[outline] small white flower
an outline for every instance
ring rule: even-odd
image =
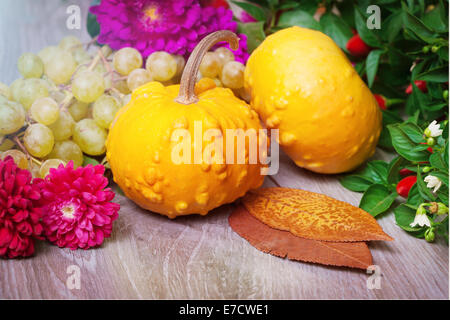
[[[438,178],[434,176],[430,175],[429,175],[425,177],[424,180],[427,184],[427,187],[430,188],[434,188],[433,193],[434,191],[434,193],[438,191],[442,184],[442,181]]]
[[[441,135],[442,135],[443,131],[444,130],[440,129],[440,125],[438,124],[436,120],[435,120],[431,122],[427,128],[427,130],[428,128],[430,133],[429,136],[432,137],[437,137]]]
[[[418,225],[421,227],[422,227],[425,225],[429,227],[431,227],[430,221],[427,215],[425,214],[419,214],[421,213],[417,214],[416,215],[413,222],[409,225],[412,227],[414,227]]]

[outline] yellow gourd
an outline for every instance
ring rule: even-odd
[[[259,47],[253,52],[248,61],[245,72],[245,85],[251,96],[251,105],[258,113],[268,127],[279,129],[279,142],[282,148],[298,166],[320,173],[340,173],[354,169],[374,153],[381,129],[381,113],[372,94],[355,70],[345,55],[329,37],[318,31],[297,27],[292,27],[277,32],[267,37]]]
[[[194,154],[194,143],[203,143],[202,154],[206,156],[205,150],[214,140],[203,135],[207,129],[215,129],[217,134],[223,137],[223,155],[221,161],[225,162],[227,129],[255,129],[258,133],[261,128],[258,116],[245,102],[235,97],[230,89],[220,88],[213,88],[206,82],[197,87],[198,98],[194,91],[195,79],[202,58],[209,48],[219,41],[228,41],[233,48],[238,47],[238,38],[234,33],[227,31],[218,31],[204,38],[195,49],[187,63],[181,80],[181,84],[165,87],[160,82],[152,82],[138,88],[132,94],[130,102],[119,111],[111,126],[107,141],[107,158],[116,182],[128,197],[144,208],[172,218],[180,215],[195,214],[206,214],[211,210],[225,203],[229,203],[244,195],[249,189],[259,187],[264,179],[260,169],[264,166],[259,163],[229,164],[223,163],[219,160],[207,161],[208,157],[204,156],[201,163],[195,163]],[[181,141],[172,135],[175,129],[186,129],[192,139],[188,147],[191,151],[190,164],[174,162],[173,153]],[[249,151],[247,142],[245,151],[247,157]],[[200,140],[195,139],[199,133]],[[258,141],[264,141],[259,136]],[[196,134],[193,130],[197,126]]]

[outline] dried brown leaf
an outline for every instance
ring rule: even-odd
[[[297,189],[283,188],[259,188],[248,193],[242,200],[245,207],[255,218],[273,228],[290,232],[294,235],[302,238],[325,241],[337,241],[343,242],[347,241],[394,240],[386,234],[371,215],[362,209],[322,194]]]
[[[335,242],[311,240],[297,237],[286,231],[277,230],[266,225],[254,217],[246,210],[244,206],[240,205],[233,211],[229,217],[229,223],[233,230],[248,241],[253,246],[259,250],[273,255],[292,260],[302,261],[337,266],[345,266],[355,268],[365,269],[372,264],[372,257],[369,249],[365,242]]]

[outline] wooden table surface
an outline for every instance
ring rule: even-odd
[[[44,242],[38,242],[35,257],[18,260],[0,260],[0,299],[48,299],[59,298],[82,299],[271,299],[449,299],[449,273],[448,246],[442,242],[430,244],[409,235],[396,226],[392,211],[378,220],[385,231],[396,240],[392,242],[372,242],[369,246],[381,273],[379,289],[368,289],[367,282],[372,276],[363,271],[290,261],[262,253],[232,231],[227,222],[231,207],[227,205],[217,209],[205,217],[195,216],[184,217],[173,220],[140,209],[129,200],[118,195],[116,199],[122,206],[111,237],[99,248],[87,251],[62,249]],[[24,0],[0,0],[0,81],[9,84],[19,76],[15,62],[24,51],[37,52],[45,46],[56,44],[63,36],[72,34],[89,41],[84,23],[90,1]],[[280,171],[274,178],[279,185],[322,193],[357,206],[361,195],[344,189],[338,182],[337,176],[318,175],[296,167],[283,153],[280,160]],[[66,25],[66,7],[74,3],[80,4],[83,21],[81,30],[67,30]],[[80,271],[80,289],[67,285],[76,270]],[[388,158],[388,154],[378,150],[375,158]],[[265,186],[274,186],[270,179],[266,179]]]

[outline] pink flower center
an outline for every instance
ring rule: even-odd
[[[60,209],[60,210],[64,217],[68,218],[69,219],[73,219],[76,211],[76,207],[71,203],[67,203],[69,204],[64,204]]]
[[[157,14],[158,8],[157,6],[152,4],[153,5],[149,5],[143,10],[143,14],[142,19],[143,23],[149,25],[153,22],[159,19],[159,15]]]

